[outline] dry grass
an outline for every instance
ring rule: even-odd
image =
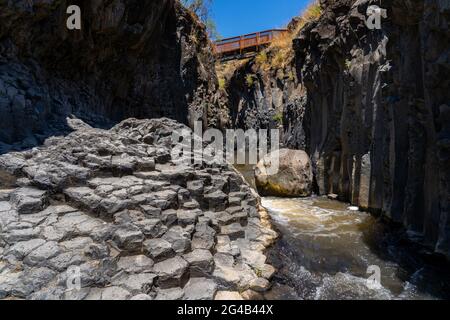
[[[321,16],[322,11],[317,0],[313,0],[304,12],[300,15],[300,19],[295,30],[283,34],[275,38],[267,50],[269,53],[270,58],[265,60],[260,58],[258,62],[258,57],[262,55],[262,53],[259,54],[255,62],[265,69],[273,69],[284,68],[287,63],[289,63],[290,58],[293,57],[292,42],[294,38],[307,23],[317,20]],[[267,58],[268,54],[264,51],[263,51]]]
[[[308,6],[301,14],[299,18],[300,18],[295,30],[284,34],[276,39],[272,42],[271,47],[276,48],[282,48],[291,47],[293,39],[301,30],[307,23],[314,21],[318,19],[322,13],[322,10],[317,0],[313,0]]]
[[[300,16],[300,20],[296,28],[293,33],[294,35],[299,33],[298,32],[308,23],[317,20],[321,15],[322,14],[322,10],[317,0],[314,0],[306,9]]]
[[[261,65],[267,62],[268,58],[266,51],[261,51],[261,52],[257,54],[255,58],[255,62],[260,65]]]
[[[228,81],[233,75],[235,71],[243,66],[248,63],[249,59],[245,59],[241,60],[233,60],[223,63],[217,63],[216,66],[216,72],[218,77],[224,79]]]
[[[274,39],[273,40],[270,46],[270,48],[286,48],[291,46],[294,35],[294,33],[288,32],[286,33],[284,33],[278,36]]]
[[[283,34],[275,38],[267,49],[258,53],[254,59],[255,65],[261,70],[269,71],[270,70],[277,70],[277,72],[283,75],[284,70],[292,61],[294,54],[292,44],[294,38],[307,23],[317,20],[320,16],[322,12],[317,0],[313,0],[304,12],[300,16],[298,24],[294,30]],[[216,64],[216,70],[219,81],[219,88],[222,90],[226,90],[227,84],[235,71],[241,68],[249,62],[249,58],[242,60],[232,61],[225,63],[220,63]],[[252,87],[256,79],[255,74],[247,74],[245,81],[248,87]],[[291,70],[287,75],[292,81],[296,78],[295,77]]]
[[[248,63],[249,59],[244,59],[242,60],[232,60],[228,62],[222,63],[216,63],[216,72],[218,79],[219,90],[226,91],[228,83],[234,74],[237,69],[239,69]]]

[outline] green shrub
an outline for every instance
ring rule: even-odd
[[[277,122],[278,124],[282,124],[283,120],[283,114],[280,112],[276,114],[273,117],[273,121]]]
[[[260,52],[256,57],[255,60],[257,64],[262,65],[266,63],[268,59],[267,54],[265,51]]]
[[[288,76],[289,81],[293,81],[295,80],[295,76],[293,71],[289,71]]]
[[[246,83],[248,87],[252,87],[254,84],[256,76],[253,74],[247,74],[246,77]]]
[[[219,78],[218,81],[219,89],[221,90],[225,90],[226,88],[226,80],[223,78]]]
[[[348,71],[349,69],[350,71],[351,65],[352,64],[350,60],[346,59],[345,61],[345,65]]]

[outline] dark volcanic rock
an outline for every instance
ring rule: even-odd
[[[236,66],[236,70],[230,75],[219,68],[218,75],[226,81],[226,89],[221,91],[221,103],[226,105],[228,109],[229,126],[245,129],[263,128],[268,129],[279,129],[282,137],[282,141],[287,148],[305,149],[303,123],[298,120],[303,118],[305,103],[303,86],[298,80],[295,65],[295,57],[292,49],[289,45],[285,48],[269,48],[248,61]]]
[[[294,42],[299,76],[307,89],[307,106],[304,122],[307,144],[306,149],[311,156],[318,188],[321,194],[334,193],[358,206],[374,211],[383,212],[393,220],[404,224],[411,232],[423,237],[423,242],[450,257],[450,190],[448,106],[450,102],[449,26],[450,10],[445,1],[397,0],[382,3],[382,7],[387,10],[387,19],[382,19],[382,30],[369,30],[363,22],[368,5],[373,4],[379,5],[379,1],[359,0],[322,0],[324,12],[319,20],[306,26]]]
[[[168,298],[213,299],[219,285],[242,290],[250,286],[252,281],[258,278],[259,268],[250,260],[238,266],[231,265],[224,271],[238,275],[241,269],[245,268],[245,277],[238,283],[221,273],[222,267],[216,267],[213,255],[218,236],[209,217],[212,203],[197,204],[195,209],[185,209],[184,198],[193,199],[194,195],[199,195],[198,188],[190,188],[194,194],[180,186],[186,182],[172,178],[171,172],[180,172],[179,164],[171,160],[172,131],[189,128],[168,118],[147,120],[129,119],[109,130],[95,129],[83,127],[65,137],[49,139],[44,146],[25,151],[0,155],[0,173],[7,172],[28,182],[28,188],[11,185],[12,189],[0,189],[0,264],[0,298],[49,299],[130,299],[137,295],[159,296],[162,290],[173,289],[175,293],[164,295]],[[235,222],[223,231],[230,235],[229,246],[238,247],[247,236],[249,244],[255,246],[252,255],[265,257],[262,252],[272,243],[276,235],[267,222],[267,215],[261,210],[261,219],[252,218],[251,211],[245,212],[222,201],[214,204],[238,216],[241,223]],[[240,181],[239,193],[257,212],[259,200],[235,170],[226,164],[220,166],[206,162],[197,165],[182,164],[182,169],[190,172],[189,179],[196,182],[208,175],[201,185],[208,190],[217,188],[213,181],[225,179],[225,186],[232,181]],[[68,290],[67,284],[72,268],[80,268],[81,289]],[[169,155],[160,159],[158,165],[142,168],[133,164],[144,161],[150,162],[162,154]],[[222,195],[226,198],[237,193],[223,187]],[[206,278],[204,287],[195,279],[200,276]],[[235,259],[245,260],[238,250],[234,255]],[[159,206],[173,208],[161,210]],[[19,168],[17,159],[21,159]]]
[[[450,257],[450,117],[450,34],[449,30],[450,12],[448,1],[430,0],[394,0],[381,2],[373,0],[321,0],[322,14],[320,18],[305,25],[293,42],[294,56],[285,55],[285,61],[264,69],[264,61],[282,53],[271,49],[239,67],[229,80],[224,98],[230,106],[231,125],[240,128],[253,128],[282,127],[276,120],[282,120],[283,142],[289,148],[306,150],[311,159],[315,181],[314,190],[321,194],[336,194],[341,199],[368,210],[383,213],[394,221],[401,223],[418,238],[435,250]],[[387,18],[382,18],[382,30],[370,30],[365,23],[368,5],[377,5],[386,10]],[[298,20],[294,20],[290,27],[293,31]]]
[[[216,80],[214,71],[214,61],[204,27],[176,0],[158,0],[146,1],[134,0],[94,1],[84,0],[76,2],[81,7],[82,31],[71,31],[66,28],[66,9],[72,2],[58,0],[0,1],[0,154],[10,150],[32,147],[56,133],[71,132],[73,124],[66,120],[66,116],[77,117],[96,126],[107,126],[130,117],[149,118],[165,116],[187,124],[197,119],[214,121],[213,103]]]

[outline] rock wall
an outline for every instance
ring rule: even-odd
[[[255,57],[241,63],[231,75],[225,78],[226,88],[222,95],[222,104],[227,105],[229,126],[245,129],[254,128],[275,129],[279,127],[284,145],[290,148],[305,149],[304,140],[303,123],[298,119],[302,119],[304,112],[304,89],[298,80],[295,65],[294,53],[290,46],[279,56],[280,51],[272,48],[267,49]],[[218,76],[222,76],[219,71]]]
[[[0,3],[0,153],[33,146],[58,132],[67,132],[71,130],[64,120],[68,116],[78,117],[95,126],[110,126],[129,117],[148,118],[165,116],[187,124],[198,119],[214,123],[214,94],[216,83],[214,61],[204,27],[175,0],[140,1],[136,0],[91,1],[83,0],[69,2],[65,0],[37,1],[2,1]],[[82,31],[71,31],[66,28],[67,8],[71,3],[81,7]]]
[[[305,25],[293,41],[293,55],[269,68],[262,67],[261,57],[254,58],[237,69],[227,82],[226,102],[230,110],[231,126],[245,128],[281,128],[284,145],[290,148],[306,150],[312,159],[316,191],[321,194],[338,194],[340,199],[374,212],[383,213],[394,221],[405,225],[412,236],[439,252],[450,257],[450,172],[448,168],[450,138],[449,25],[450,6],[447,1],[434,0],[418,1],[322,0],[320,2],[323,12],[320,18]],[[370,30],[365,23],[367,7],[373,3],[387,10],[387,18],[382,18],[382,30]],[[263,60],[273,61],[278,52],[269,48]]]
[[[358,0],[322,0],[323,14],[319,20],[306,26],[294,42],[298,76],[306,88],[307,94],[306,112],[304,122],[307,150],[312,159],[319,193],[337,193],[342,200],[349,200],[354,204],[375,212],[382,212],[395,221],[404,224],[412,235],[437,251],[450,256],[450,125],[450,74],[449,70],[450,6],[448,1],[430,0],[394,0],[381,2],[381,7],[387,10],[387,18],[382,20],[382,30],[369,30],[363,22],[368,4],[380,5],[380,1]]]

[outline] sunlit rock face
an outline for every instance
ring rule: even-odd
[[[299,76],[307,89],[307,103],[304,121],[307,142],[306,149],[311,157],[318,188],[322,194],[335,193],[357,205],[370,210],[383,212],[395,221],[402,223],[424,243],[439,252],[450,255],[450,203],[449,139],[450,133],[449,120],[449,37],[448,28],[450,10],[443,1],[392,1],[383,5],[389,19],[382,19],[382,30],[369,30],[364,22],[368,5],[377,2],[344,0],[321,1],[324,13],[318,21],[307,25],[294,42]]]
[[[68,1],[0,1],[0,152],[32,146],[57,132],[71,131],[63,119],[72,114],[95,126],[110,126],[129,117],[148,118],[165,116],[187,124],[199,119],[206,122],[210,111],[210,122],[214,122],[213,99],[216,83],[212,52],[203,26],[175,0],[140,1],[136,0],[94,1],[77,1],[81,9],[82,30],[68,30],[66,25]]]
[[[230,165],[204,161],[196,165],[171,159],[173,131],[189,129],[183,124],[164,118],[147,120],[128,119],[109,130],[79,126],[68,136],[48,138],[45,145],[22,152],[13,152],[0,156],[0,177],[9,176],[8,180],[0,180],[0,299],[49,299],[88,300],[161,299],[212,300],[221,290],[230,291],[235,296],[249,288],[265,292],[275,271],[266,261],[265,251],[278,235],[270,227],[266,212],[259,207],[260,199]],[[79,277],[79,287],[70,287],[71,270],[75,270]]]

